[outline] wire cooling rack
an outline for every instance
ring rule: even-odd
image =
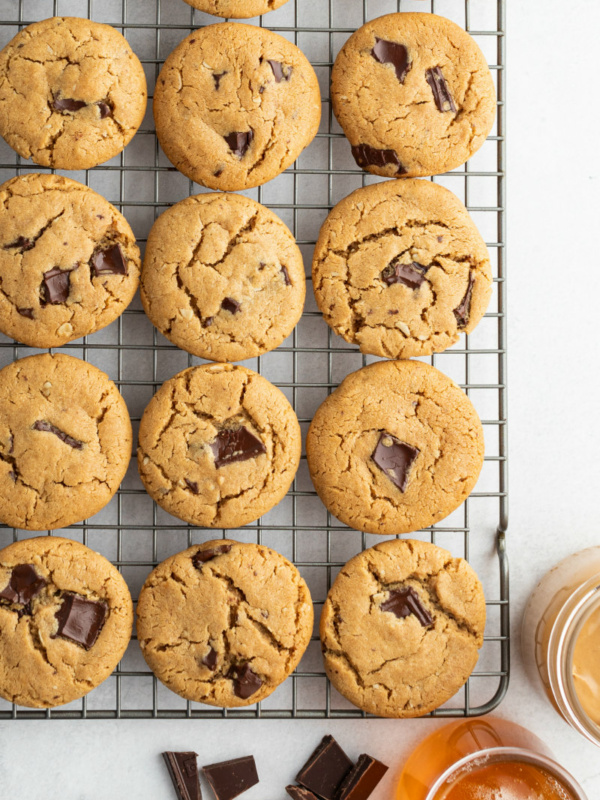
[[[290,0],[281,9],[249,22],[265,25],[297,44],[310,57],[320,81],[323,100],[322,128],[314,142],[282,176],[247,194],[275,210],[291,228],[302,250],[309,275],[312,252],[320,226],[331,207],[357,187],[379,180],[357,169],[347,143],[331,112],[328,73],[339,49],[353,31],[369,19],[394,11],[431,11],[454,19],[474,36],[488,59],[497,85],[498,111],[496,127],[480,151],[462,168],[436,179],[462,198],[487,241],[493,265],[495,289],[490,310],[475,332],[446,352],[426,359],[456,380],[471,397],[484,423],[487,454],[479,483],[467,503],[440,524],[416,534],[470,560],[484,583],[488,609],[486,636],[478,666],[463,690],[432,716],[467,716],[485,714],[497,706],[507,690],[509,677],[509,597],[505,534],[507,525],[506,340],[505,299],[504,0]],[[260,705],[228,711],[187,702],[162,686],[147,669],[135,638],[113,676],[83,699],[54,710],[35,711],[0,701],[0,719],[73,718],[352,718],[364,716],[333,690],[324,674],[317,632],[295,674]],[[304,456],[296,480],[284,501],[255,524],[226,534],[232,538],[263,543],[292,558],[311,587],[317,621],[330,584],[346,559],[383,539],[346,529],[326,512],[311,486]],[[120,568],[135,599],[148,573],[160,560],[194,543],[226,533],[189,527],[160,510],[143,490],[134,460],[117,496],[103,511],[84,523],[56,533],[74,538],[103,553]],[[4,46],[24,25],[55,15],[82,16],[111,24],[123,32],[144,64],[150,95],[165,57],[192,30],[219,20],[192,9],[181,0],[0,0],[0,46]],[[61,349],[103,368],[116,381],[127,402],[136,432],[143,409],[161,383],[183,368],[202,362],[173,346],[150,325],[137,299],[121,318],[106,329]],[[276,351],[245,363],[278,385],[291,400],[305,433],[315,409],[348,373],[371,361],[331,332],[318,313],[309,287],[306,311],[297,329]],[[162,153],[155,138],[150,104],[141,130],[123,154],[95,170],[65,173],[102,193],[127,216],[143,249],[152,222],[169,204],[204,190],[173,169]],[[43,169],[24,161],[0,141],[0,180]],[[35,352],[0,335],[0,366]],[[0,527],[0,546],[35,534]]]

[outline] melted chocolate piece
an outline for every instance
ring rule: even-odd
[[[221,309],[228,311],[233,314],[239,313],[241,309],[241,304],[233,298],[227,297],[221,303]]]
[[[266,59],[271,68],[276,82],[279,83],[282,81],[290,81],[292,73],[292,68],[291,66],[283,65],[282,63],[274,60]],[[284,73],[284,66],[286,70]]]
[[[382,603],[380,607],[383,612],[389,612],[394,614],[398,618],[405,618],[412,614],[417,618],[422,627],[430,627],[433,623],[433,618],[429,612],[423,605],[416,591],[411,587],[407,587],[399,590],[391,590],[388,599]]]
[[[217,653],[211,646],[208,653],[202,660],[202,664],[212,671],[216,670],[217,660]]]
[[[389,286],[397,283],[401,283],[414,290],[418,289],[425,281],[425,274],[429,268],[414,262],[410,264],[401,264],[394,261],[384,269],[381,274],[382,280]]]
[[[23,316],[30,319],[34,319],[34,313],[33,308],[17,308],[18,313]]]
[[[447,83],[440,67],[436,67],[431,69],[426,70],[426,78],[427,82],[431,88],[436,106],[440,112],[448,112],[446,111],[456,112],[456,107],[454,101]]]
[[[412,67],[412,63],[409,59],[407,47],[402,44],[380,39],[376,37],[376,43],[371,52],[372,56],[380,63],[384,64],[388,63],[392,64],[395,70],[398,81],[403,84],[408,73]]]
[[[292,285],[292,282],[287,269],[285,266],[282,266],[280,272],[282,273],[284,280],[285,284],[288,286]]]
[[[112,107],[107,101],[101,101],[95,104],[99,107],[100,118],[103,119],[113,116],[113,111]]]
[[[296,781],[324,800],[335,800],[342,783],[353,767],[353,763],[331,735],[326,735],[297,775]]]
[[[199,488],[197,482],[191,481],[186,478],[185,477],[185,482],[188,487],[192,493],[197,495],[199,490]]]
[[[57,267],[55,267],[43,274],[43,281],[41,287],[41,299],[42,305],[63,303],[68,299],[70,288],[70,271],[64,271]]]
[[[469,281],[467,289],[463,298],[457,307],[453,311],[458,323],[458,327],[462,329],[466,327],[469,321],[473,288],[475,280],[471,271],[469,277]]]
[[[388,767],[381,762],[366,754],[361,754],[358,759],[357,763],[346,777],[340,789],[338,800],[367,800],[373,792],[381,780],[388,770]]]
[[[124,257],[123,252],[119,244],[115,244],[103,249],[96,250],[89,261],[95,277],[105,275],[112,275],[116,274],[127,275],[127,263]]]
[[[263,442],[252,434],[249,430],[241,426],[235,429],[227,428],[219,431],[216,438],[210,445],[213,452],[216,469],[220,468],[231,463],[248,460],[267,452]]]
[[[224,72],[218,73],[213,73],[213,79],[215,84],[215,88],[218,92],[219,88],[221,79],[228,73],[225,70]]]
[[[209,327],[212,325],[214,321],[214,317],[206,317],[202,322],[202,327],[207,328],[205,327]]]
[[[46,585],[47,581],[36,573],[34,566],[29,564],[16,565],[12,570],[8,585],[0,592],[0,599],[12,604],[20,604],[25,606],[24,613],[31,613],[30,602]]]
[[[420,452],[420,450],[400,440],[384,431],[380,436],[378,443],[371,457],[376,465],[392,482],[402,493],[406,490],[412,465]]]
[[[174,752],[169,751],[161,753],[170,775],[178,800],[202,800],[197,762],[197,753],[193,752]]]
[[[63,593],[62,603],[55,615],[58,622],[58,628],[56,636],[69,640],[89,650],[95,643],[103,627],[107,612],[107,606],[105,602],[88,600],[73,593]]]
[[[231,549],[231,545],[226,544],[220,545],[213,548],[200,550],[192,557],[192,564],[198,569],[200,569],[202,564],[211,560],[222,554],[228,553]]]
[[[35,240],[28,239],[28,238],[20,236],[12,243],[4,246],[4,249],[17,249],[23,252],[27,251],[33,248],[35,244]]]
[[[307,789],[303,787],[295,785],[289,785],[285,787],[286,793],[294,800],[320,800],[314,793]]]
[[[370,166],[374,166],[382,168],[390,164],[398,167],[396,174],[400,175],[405,174],[407,171],[401,163],[396,152],[391,149],[378,149],[366,144],[352,145],[351,150],[356,162],[361,168],[365,169]]]
[[[254,133],[252,129],[245,132],[233,132],[223,137],[233,154],[241,158],[245,155],[254,137]]]
[[[217,800],[232,800],[259,782],[254,756],[248,756],[205,766],[201,770],[211,787]]]
[[[257,692],[263,685],[262,679],[254,673],[249,663],[247,662],[242,665],[233,666],[229,671],[228,676],[233,682],[233,690],[235,695],[241,699],[247,699]]]
[[[81,101],[67,98],[60,98],[54,97],[51,106],[54,111],[63,112],[75,112],[88,105],[85,101]]]
[[[70,436],[60,429],[48,422],[43,420],[39,420],[34,423],[33,428],[34,430],[44,432],[49,432],[53,434],[66,444],[74,449],[83,450],[83,442],[77,440]]]

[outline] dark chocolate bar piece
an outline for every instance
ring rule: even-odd
[[[192,557],[192,564],[198,569],[200,569],[202,564],[211,560],[222,554],[228,553],[231,549],[231,545],[227,544],[223,544],[212,548],[200,550]]]
[[[237,428],[227,428],[219,431],[216,438],[210,445],[214,455],[215,467],[218,469],[228,464],[255,458],[260,455],[266,453],[266,449],[262,441],[255,436],[245,427],[241,426]]]
[[[202,767],[202,771],[218,800],[232,800],[259,782],[254,756],[243,757]]]
[[[296,781],[324,800],[335,800],[339,789],[347,775],[353,767],[353,763],[331,735],[326,735],[297,775]]]
[[[287,794],[294,800],[320,800],[314,793],[307,789],[303,787],[295,785],[287,785],[286,790]]]
[[[178,800],[202,800],[197,763],[197,753],[191,751],[187,752],[174,752],[168,751],[162,753],[177,795]]]
[[[340,789],[338,800],[367,800],[375,789],[389,768],[381,762],[366,754],[361,754],[358,759],[357,763],[346,777]]]
[[[73,593],[69,592],[63,594],[62,603],[55,615],[58,622],[58,628],[56,636],[69,640],[89,650],[95,643],[103,627],[107,613],[107,605],[102,601],[88,600]]]
[[[47,583],[45,579],[38,575],[33,565],[27,564],[23,564],[13,567],[8,585],[0,592],[0,600],[4,600],[12,604],[20,604],[27,606],[30,602],[44,587]]]
[[[412,465],[419,454],[420,450],[404,442],[384,431],[380,436],[378,443],[371,457],[376,465],[402,493],[406,490]]]
[[[433,623],[433,618],[430,613],[423,605],[417,592],[411,587],[404,588],[390,591],[388,599],[380,605],[382,611],[392,613],[399,618],[404,618],[412,614],[415,616],[423,627],[430,627]]]

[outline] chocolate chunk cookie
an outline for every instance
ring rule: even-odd
[[[211,528],[237,528],[257,519],[278,503],[286,494],[299,465],[301,446],[300,428],[294,411],[282,392],[257,373],[240,366],[210,364],[185,370],[163,384],[145,410],[140,425],[138,455],[138,467],[146,490],[165,510],[191,524]]]
[[[92,516],[110,501],[124,476],[131,457],[132,433],[127,407],[115,385],[104,373],[84,361],[62,354],[43,354],[24,358],[5,367],[0,371],[0,521],[12,527],[33,530],[63,528]]]
[[[208,193],[185,199],[163,213],[156,221],[150,233],[145,255],[141,294],[145,310],[155,326],[178,346],[198,356],[216,361],[237,361],[257,356],[278,346],[292,331],[301,316],[305,295],[305,278],[302,256],[290,231],[275,214],[255,201],[239,195]]]
[[[476,665],[485,630],[486,608],[482,586],[475,572],[464,559],[454,557],[446,550],[431,544],[414,540],[394,540],[384,542],[357,555],[344,566],[333,584],[323,608],[320,625],[320,632],[326,672],[336,689],[351,702],[363,710],[382,717],[418,717],[430,712],[450,699],[464,684]]]
[[[224,18],[249,18],[264,14],[283,5],[288,0],[185,0],[188,4],[204,12]]]
[[[306,446],[310,475],[321,500],[338,519],[357,530],[388,535],[411,532],[438,522],[452,512],[468,497],[476,482],[483,464],[484,442],[482,425],[470,400],[455,383],[434,367],[418,361],[391,361],[375,363],[349,375],[318,409],[309,429]]]
[[[57,347],[103,328],[119,316],[132,300],[139,282],[140,257],[134,236],[125,218],[102,197],[84,185],[59,175],[45,174],[30,174],[16,177],[0,186],[0,331],[29,346],[42,348]]]
[[[314,70],[299,48],[267,29],[236,23],[220,23],[192,32],[168,57],[158,78],[154,98],[154,114],[157,134],[167,157],[187,177],[209,188],[236,191],[258,186],[273,178],[292,164],[317,133],[321,111],[320,90]]]
[[[471,333],[485,312],[492,292],[492,276],[487,248],[464,206],[456,196],[438,184],[420,180],[394,180],[358,189],[335,206],[322,227],[313,260],[313,286],[318,304],[328,324],[347,341],[358,344],[362,352],[392,358],[408,358],[442,351],[456,342],[461,332]]]
[[[493,126],[496,106],[495,91],[490,71],[481,51],[473,38],[455,23],[438,15],[423,13],[394,13],[370,21],[352,35],[339,53],[332,71],[332,98],[334,112],[352,147],[352,152],[358,165],[369,172],[390,177],[404,175],[410,177],[434,175],[454,169],[462,164],[481,147]]]
[[[264,546],[222,539],[194,546],[165,560],[150,574],[141,591],[137,608],[137,634],[144,657],[155,675],[173,691],[187,699],[216,706],[233,707],[253,704],[266,698],[293,672],[309,643],[313,627],[313,610],[309,589],[295,566],[278,553]]]
[[[83,696],[107,678],[121,659],[130,641],[133,619],[132,601],[126,583],[116,568],[101,555],[72,540],[46,536],[15,542],[0,551],[0,696],[19,705],[37,708],[49,708],[67,703]]]
[[[17,34],[0,53],[0,134],[19,155],[41,165],[74,170],[88,169],[106,161],[121,152],[133,137],[142,122],[147,102],[146,82],[142,65],[122,35],[111,26],[73,17],[57,17],[33,23]]]

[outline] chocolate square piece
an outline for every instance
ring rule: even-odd
[[[95,276],[110,275],[118,274],[123,275],[127,275],[127,263],[123,255],[122,249],[118,243],[104,249],[98,250],[93,254],[90,263]]]
[[[406,490],[412,465],[419,454],[420,450],[398,439],[387,432],[383,432],[380,436],[378,443],[371,457],[376,465],[397,487],[402,493]]]
[[[224,545],[219,545],[213,548],[200,550],[192,557],[192,562],[196,568],[200,569],[202,564],[207,562],[222,554],[227,553],[231,550],[231,545],[223,544]]]
[[[324,800],[334,800],[341,785],[353,766],[352,762],[331,735],[326,735],[295,778],[297,782]]]
[[[46,584],[46,580],[37,574],[33,565],[27,564],[15,566],[12,571],[8,585],[0,592],[0,600],[4,600],[12,604],[17,604],[28,605],[33,598],[41,591]]]
[[[464,328],[468,323],[470,315],[470,310],[474,281],[472,272],[469,273],[469,282],[464,296],[460,303],[453,311],[458,323],[458,328]]]
[[[241,309],[241,304],[233,298],[225,297],[221,304],[221,309],[228,311],[233,314],[239,313]]]
[[[410,264],[402,264],[392,261],[381,273],[382,280],[389,286],[399,282],[411,289],[416,290],[422,285],[425,280],[425,275],[429,268],[414,262]]]
[[[245,427],[241,426],[233,429],[228,428],[221,430],[210,446],[213,452],[216,468],[218,469],[228,464],[247,460],[266,453],[266,449],[262,441],[256,437]]]
[[[247,756],[202,767],[202,771],[214,792],[217,800],[232,800],[259,782],[254,756]]]
[[[405,45],[398,43],[376,38],[376,42],[371,52],[372,56],[380,63],[384,64],[389,63],[394,67],[398,81],[402,84],[404,84],[405,79],[412,66],[412,62],[409,60],[408,51]]]
[[[197,763],[197,753],[190,751],[188,752],[163,752],[162,754],[171,777],[178,799],[179,800],[202,800]]]
[[[389,768],[381,762],[366,754],[361,754],[356,764],[351,771],[346,777],[341,787],[338,800],[367,800],[375,789]]]
[[[399,618],[404,618],[412,614],[415,616],[423,627],[430,627],[433,623],[433,618],[430,613],[422,603],[418,594],[412,587],[405,587],[405,588],[390,591],[388,599],[382,603],[380,607],[382,611],[392,613]]]
[[[286,790],[287,794],[294,800],[320,800],[314,793],[307,789],[303,787],[295,785],[287,785]]]
[[[103,627],[107,612],[107,607],[104,602],[87,600],[73,593],[64,593],[61,605],[55,615],[58,622],[58,628],[56,636],[67,639],[89,650],[95,643]]]
[[[64,303],[68,298],[70,290],[70,271],[66,271],[60,270],[57,266],[43,274],[41,289],[40,288],[42,305]]]
[[[254,133],[252,129],[244,132],[233,132],[223,137],[233,154],[240,158],[244,156],[248,149],[254,137]]]
[[[67,111],[68,112],[73,112],[81,109],[87,106],[87,102],[83,101],[66,98],[53,98],[52,105],[53,110],[61,112]]]
[[[232,667],[227,675],[233,682],[234,694],[241,699],[246,700],[258,691],[262,687],[263,681],[252,669],[249,663],[246,663]]]
[[[363,143],[351,146],[351,150],[356,162],[361,168],[365,169],[371,166],[383,168],[388,165],[398,166],[396,174],[401,175],[406,173],[407,171],[401,163],[395,150],[391,149],[383,149],[375,148],[367,144]]]
[[[439,66],[426,71],[426,79],[431,89],[437,109],[441,112],[448,112],[446,111],[456,112],[456,107],[451,93],[444,76]]]

